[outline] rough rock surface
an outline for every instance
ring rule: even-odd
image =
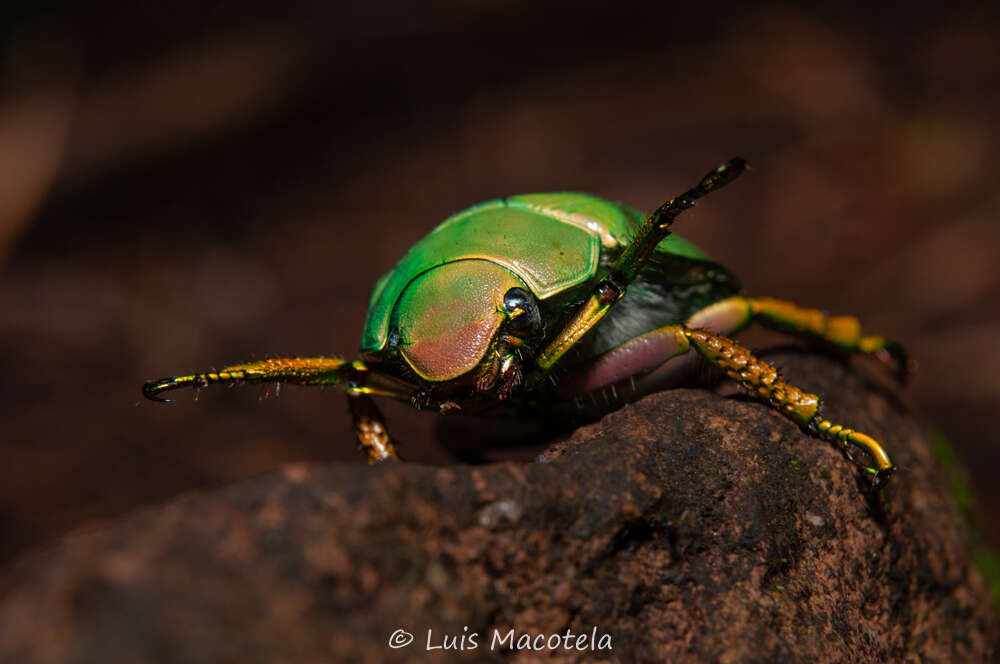
[[[867,496],[856,471],[833,446],[803,435],[795,426],[757,403],[690,388],[654,395],[584,428],[546,454],[546,462],[441,468],[417,465],[292,467],[209,494],[193,494],[104,528],[72,535],[50,550],[27,555],[5,570],[0,609],[0,660],[14,662],[262,662],[535,660],[540,652],[490,648],[494,632],[557,634],[609,634],[613,650],[556,650],[565,660],[759,662],[989,661],[998,627],[980,577],[970,566],[967,537],[942,474],[918,428],[891,400],[839,363],[818,357],[785,355],[776,358],[790,380],[827,394],[827,414],[884,440],[901,470],[879,497]],[[464,651],[426,650],[429,629],[431,645],[442,645],[445,635],[466,636]],[[416,636],[409,646],[392,650],[387,643],[397,628]]]

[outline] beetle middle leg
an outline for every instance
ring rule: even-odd
[[[847,352],[859,352],[871,355],[893,369],[899,381],[906,381],[910,368],[910,362],[904,348],[900,344],[881,336],[864,336],[859,319],[853,316],[830,316],[817,309],[801,307],[793,303],[769,297],[754,297],[734,296],[715,303],[696,313],[688,322],[690,328],[708,328],[729,333],[737,331],[756,321],[766,327],[800,338],[825,344]]]

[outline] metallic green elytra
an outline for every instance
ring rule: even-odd
[[[880,336],[863,336],[857,319],[847,316],[831,317],[772,298],[743,296],[736,278],[695,246],[670,233],[674,219],[702,197],[728,184],[743,172],[746,162],[736,157],[705,175],[698,183],[647,216],[623,204],[580,193],[526,194],[488,201],[452,215],[411,248],[374,287],[363,331],[359,361],[323,357],[279,358],[230,366],[220,371],[172,377],[146,383],[143,394],[157,401],[165,390],[223,382],[288,382],[309,385],[339,385],[346,390],[358,440],[372,462],[399,458],[372,395],[388,396],[443,413],[530,414],[578,419],[596,416],[648,393],[690,379],[694,357],[704,358],[757,397],[813,434],[836,442],[870,474],[876,487],[883,485],[895,469],[884,448],[871,437],[822,418],[819,398],[785,382],[771,365],[762,362],[727,336],[755,322],[845,351],[870,353],[906,374],[907,361],[901,346]]]
[[[404,290],[421,274],[443,264],[470,259],[479,259],[503,266],[519,277],[539,300],[545,300],[587,282],[597,274],[602,254],[618,249],[645,219],[645,215],[627,206],[580,193],[522,194],[479,204],[451,216],[411,248],[395,267],[377,282],[370,301],[361,344],[362,352],[380,351],[386,343],[390,316]],[[660,243],[658,250],[698,260],[710,260],[697,247],[672,234]]]

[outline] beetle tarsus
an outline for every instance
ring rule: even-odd
[[[162,403],[170,403],[175,400],[159,396],[161,393],[180,388],[192,383],[183,383],[181,378],[164,378],[158,380],[148,381],[143,385],[142,390],[144,396],[149,400]]]
[[[218,374],[197,374],[184,376],[164,378],[153,381],[147,381],[143,386],[142,390],[145,397],[150,400],[162,403],[170,403],[175,400],[158,396],[162,393],[187,387],[195,387],[197,397],[197,391],[215,382],[220,382]]]
[[[875,486],[880,487],[887,482],[894,468],[888,454],[878,441],[859,431],[832,422],[821,415],[822,403],[819,396],[805,391],[785,381],[773,366],[756,358],[750,351],[726,336],[704,329],[693,330],[681,328],[695,350],[754,397],[761,400],[808,431],[839,445],[852,461],[874,476]],[[861,451],[870,456],[874,465],[867,466],[855,459],[854,451]]]
[[[770,297],[749,297],[737,295],[716,302],[696,314],[689,322],[691,327],[711,327],[713,321],[727,319],[731,321],[729,332],[734,332],[753,322],[757,322],[769,328],[846,352],[860,352],[871,356],[887,367],[901,384],[906,384],[909,375],[915,368],[904,347],[893,340],[880,336],[863,336],[861,323],[855,316],[830,316],[821,310],[802,307],[793,303]]]

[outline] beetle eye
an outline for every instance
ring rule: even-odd
[[[536,331],[540,324],[540,313],[534,297],[522,288],[514,287],[507,291],[504,297],[504,308],[508,318],[508,329],[512,332],[519,334],[526,334]]]

